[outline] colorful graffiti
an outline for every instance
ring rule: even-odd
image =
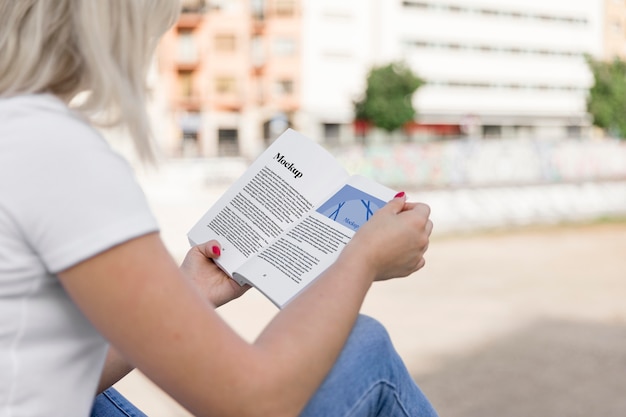
[[[601,181],[626,178],[626,142],[606,139],[598,140],[467,140],[440,142],[397,144],[364,148],[349,148],[333,152],[350,172],[363,174],[391,186],[448,187],[466,187],[533,184],[567,182]]]

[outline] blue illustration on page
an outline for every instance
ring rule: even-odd
[[[346,185],[341,189],[316,210],[317,212],[355,231],[371,217],[375,212],[387,203],[351,186]]]

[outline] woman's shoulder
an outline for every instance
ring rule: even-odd
[[[128,160],[115,151],[101,133],[77,112],[71,109],[62,101],[52,95],[26,95],[0,100],[0,165],[5,164],[5,168],[17,172],[38,168],[49,170],[53,168],[57,171],[64,166],[69,170],[86,170],[92,172],[97,169],[110,170],[117,170],[127,175],[132,171]]]
[[[72,148],[88,146],[102,146],[106,143],[99,133],[78,113],[70,109],[64,102],[52,95],[44,94],[32,94],[0,99],[0,140],[11,143],[12,147],[23,145],[32,148],[39,146],[46,149],[67,146]]]

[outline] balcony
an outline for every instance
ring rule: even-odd
[[[183,0],[181,14],[176,25],[179,30],[194,30],[202,23],[203,15],[206,11],[206,5],[204,0]]]
[[[266,28],[266,24],[265,17],[263,16],[253,15],[253,17],[251,20],[251,30],[254,35],[260,36],[265,34]]]
[[[244,98],[240,94],[234,93],[232,94],[217,94],[213,95],[210,101],[210,104],[212,108],[219,111],[232,112],[239,112],[243,109],[244,105]]]
[[[193,112],[197,112],[201,110],[203,106],[203,102],[202,98],[198,95],[179,95],[175,100],[175,107],[179,109],[184,109],[182,110]]]
[[[181,4],[182,8],[182,14],[203,14],[206,10],[206,0],[182,0]]]
[[[202,14],[196,13],[184,13],[180,15],[180,16],[177,22],[176,27],[180,30],[193,30],[200,26],[203,18]]]
[[[199,66],[199,62],[190,62],[186,61],[188,62],[177,62],[176,65],[176,69],[180,72],[191,72],[196,70]]]
[[[250,70],[250,74],[251,76],[256,78],[263,77],[265,73],[265,65],[263,64],[255,64]]]

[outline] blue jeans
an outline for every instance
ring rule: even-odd
[[[376,416],[393,417],[437,417],[436,412],[412,379],[404,364],[395,350],[385,329],[378,321],[366,316],[360,316],[337,362],[321,386],[302,412],[301,417],[372,417]],[[114,389],[109,389],[97,397],[92,412],[91,417],[140,417],[145,416]]]

